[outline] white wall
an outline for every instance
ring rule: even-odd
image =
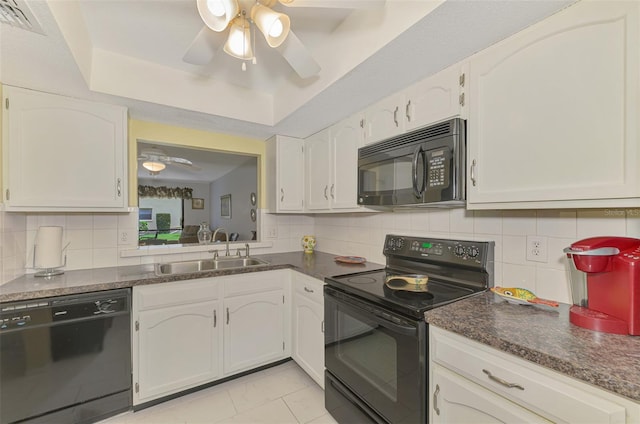
[[[239,240],[251,240],[251,231],[256,229],[256,222],[252,222],[250,218],[250,210],[257,207],[250,204],[250,194],[256,192],[257,173],[256,158],[249,158],[248,161],[222,177],[211,183],[211,219],[212,229],[220,227],[226,229],[230,233],[235,232],[239,233]],[[220,197],[231,193],[231,219],[220,217],[221,206]]]
[[[204,201],[204,209],[192,209],[192,200],[185,200],[184,209],[184,225],[198,225],[203,222],[206,222],[210,224],[210,214],[211,210],[210,193],[210,183],[188,183],[187,186],[193,188],[193,198],[202,198]]]

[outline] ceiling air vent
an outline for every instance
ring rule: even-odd
[[[8,24],[15,27],[20,28],[34,32],[44,34],[44,31],[31,11],[24,0],[0,0],[0,23]]]

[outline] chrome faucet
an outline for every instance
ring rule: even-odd
[[[215,238],[218,232],[220,231],[224,232],[226,241],[225,257],[230,255],[229,246],[229,236],[227,230],[223,228],[217,228],[214,232],[212,236],[212,240],[215,241]]]

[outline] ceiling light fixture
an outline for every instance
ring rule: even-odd
[[[228,54],[244,61],[251,60],[256,63],[254,54],[255,46],[255,34],[253,34],[254,49],[252,44],[251,24],[255,24],[263,34],[269,46],[273,48],[279,47],[286,39],[290,31],[290,18],[286,15],[273,10],[268,6],[272,6],[277,2],[273,0],[264,0],[260,2],[256,1],[252,6],[249,0],[197,0],[198,11],[205,24],[214,31],[221,32],[229,27],[229,34],[223,49]],[[246,70],[245,61],[241,69]],[[290,3],[286,0],[279,0],[285,3]]]
[[[153,173],[157,173],[165,169],[166,167],[167,166],[163,163],[154,161],[147,161],[142,163],[142,166],[146,169]]]

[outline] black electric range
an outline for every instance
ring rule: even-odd
[[[391,423],[427,423],[428,330],[424,317],[425,311],[480,293],[493,286],[494,242],[454,240],[387,235],[383,250],[386,260],[386,269],[342,275],[325,279],[325,407],[339,423],[362,422]]]

